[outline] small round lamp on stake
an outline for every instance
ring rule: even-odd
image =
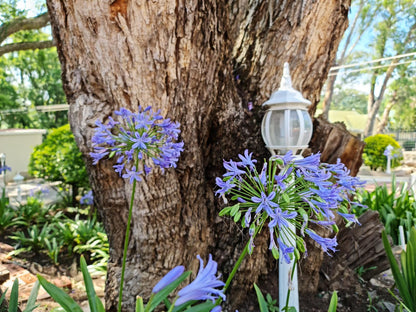
[[[3,177],[4,189],[6,186],[6,155],[4,153],[0,153],[0,170],[1,168],[0,173],[4,172],[3,173]]]
[[[283,154],[291,150],[294,155],[301,155],[304,149],[307,148],[312,135],[312,121],[306,108],[312,103],[303,97],[301,93],[293,88],[288,63],[285,63],[282,77],[279,89],[273,93],[269,100],[262,104],[267,110],[262,121],[262,128],[261,130],[263,139],[272,155]]]

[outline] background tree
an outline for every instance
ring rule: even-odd
[[[338,110],[355,110],[362,114],[367,114],[367,94],[361,91],[354,89],[347,88],[340,86],[334,88],[333,97],[332,95],[331,109]]]
[[[406,0],[400,1],[384,1],[381,13],[382,20],[377,23],[375,27],[376,37],[373,45],[374,53],[372,53],[373,59],[376,59],[413,52],[415,50],[416,22],[416,8],[413,1]],[[368,120],[364,132],[365,137],[372,134],[376,118],[383,100],[389,81],[397,67],[404,59],[393,59],[390,63],[388,67],[376,68],[372,70],[370,81],[370,90],[368,98]]]
[[[53,47],[54,45],[53,40],[31,40],[31,38],[26,38],[20,41],[14,42],[9,42],[9,38],[13,35],[21,31],[37,30],[48,25],[49,23],[49,17],[47,11],[37,16],[29,18],[26,17],[27,12],[24,10],[18,10],[18,0],[5,0],[0,3],[0,56],[10,52],[26,50],[41,49]]]
[[[380,6],[380,1],[374,1],[356,0],[351,2],[355,12],[352,18],[352,22],[345,33],[344,38],[339,48],[337,59],[334,60],[333,66],[341,66],[353,60],[357,61],[355,50],[356,47],[372,24]],[[323,111],[322,112],[322,117],[327,119],[329,110],[333,101],[332,98],[334,93],[335,83],[337,79],[339,69],[331,71],[331,72],[326,83],[324,96],[322,102]]]
[[[321,89],[346,26],[350,2],[346,0],[313,2],[295,1],[288,2],[262,1],[184,1],[146,2],[129,0],[103,1],[47,0],[48,7],[63,72],[63,85],[70,108],[70,123],[79,147],[86,158],[92,187],[109,237],[110,253],[106,290],[106,304],[109,312],[116,308],[124,232],[131,186],[116,175],[109,160],[92,167],[89,155],[95,120],[105,121],[117,109],[125,107],[135,111],[138,105],[151,105],[173,120],[180,122],[185,149],[176,170],[168,170],[165,175],[153,174],[138,184],[126,270],[125,309],[131,311],[137,294],[147,296],[156,279],[178,264],[185,264],[190,269],[198,267],[194,255],[213,253],[224,275],[228,275],[234,257],[238,256],[248,234],[226,220],[216,217],[222,202],[214,197],[215,177],[223,174],[222,159],[231,159],[248,148],[259,158],[269,157],[260,137],[261,105],[278,86],[285,60],[290,63],[294,86],[312,101],[311,114],[315,111]],[[228,296],[229,303],[242,310],[249,308],[245,299],[253,282],[259,279],[270,285],[276,280],[275,263],[267,252],[267,237],[256,242],[258,252],[245,261]],[[321,149],[324,161],[339,157],[356,172],[360,164],[357,158],[363,146],[340,130],[316,120],[317,129],[324,131],[312,142],[314,151]],[[316,291],[322,254],[309,246],[309,261],[302,265],[304,291]],[[248,101],[255,103],[252,112],[247,109]],[[328,135],[332,144],[326,147]]]
[[[416,129],[416,80],[414,68],[407,68],[404,70],[400,70],[400,77],[393,82],[389,87],[389,94],[386,100],[386,105],[393,113],[391,118],[391,128],[395,129],[408,131]],[[382,118],[382,123],[385,123],[385,118]],[[378,132],[382,131],[381,127],[379,127]],[[388,114],[384,113],[383,116],[389,116]],[[388,110],[385,108],[384,112]]]
[[[65,103],[65,98],[60,77],[61,73],[59,62],[57,57],[56,48],[49,48],[53,46],[50,33],[43,28],[48,25],[49,19],[44,2],[38,1],[39,10],[44,12],[36,17],[28,18],[29,11],[17,9],[17,1],[9,0],[1,3],[0,8],[0,74],[2,78],[0,89],[2,96],[0,100],[1,109],[0,120],[4,127],[13,128],[51,128],[63,125],[68,122],[66,111],[47,113],[39,113],[35,107],[46,105]]]

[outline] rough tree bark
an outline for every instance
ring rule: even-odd
[[[294,87],[313,103],[311,111],[315,110],[321,89],[333,60],[341,37],[347,26],[347,16],[350,0],[305,1],[198,1],[194,0],[152,1],[115,0],[109,1],[47,0],[53,32],[62,66],[64,87],[70,107],[70,123],[79,147],[85,156],[96,201],[103,218],[111,246],[106,293],[106,309],[112,311],[116,308],[123,241],[131,186],[116,175],[109,160],[92,167],[89,156],[95,119],[105,121],[115,110],[124,107],[135,110],[139,104],[143,106],[151,105],[173,120],[180,122],[185,149],[176,170],[168,170],[165,175],[153,174],[138,184],[129,249],[123,308],[131,311],[136,295],[147,297],[156,280],[177,264],[184,264],[189,269],[197,269],[196,254],[206,258],[210,251],[227,277],[234,259],[241,251],[248,235],[228,220],[219,218],[217,214],[222,203],[214,197],[214,179],[223,173],[222,160],[234,158],[248,147],[260,159],[268,156],[260,135],[260,123],[263,113],[260,106],[278,86],[285,60],[290,63]],[[276,264],[268,251],[266,237],[256,242],[256,252],[246,259],[226,300],[241,311],[247,310],[246,295],[260,275],[266,276]],[[254,102],[254,111],[247,110],[247,102]],[[317,282],[307,285],[310,291],[317,287]],[[309,263],[304,265],[319,267],[321,263]],[[268,279],[275,280],[275,276],[268,275]]]

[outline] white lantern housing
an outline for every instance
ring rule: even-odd
[[[301,93],[293,88],[288,63],[285,63],[282,77],[279,89],[273,93],[269,100],[262,104],[267,110],[262,121],[262,136],[265,143],[272,155],[283,154],[290,150],[296,155],[301,155],[304,149],[308,147],[308,144],[311,138],[313,128],[311,118],[306,108],[312,103],[303,97]]]

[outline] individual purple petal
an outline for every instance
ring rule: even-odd
[[[125,163],[122,163],[118,165],[114,165],[113,167],[115,170],[115,172],[119,174],[120,177],[121,175],[125,165],[123,164]]]
[[[268,196],[263,192],[262,191],[260,197],[252,197],[251,200],[255,203],[259,203],[259,205],[256,210],[256,213],[258,213],[262,210],[266,211],[269,215],[269,216],[273,214],[273,207],[279,207],[279,205],[272,200],[276,197],[276,194],[273,190]]]
[[[221,306],[216,306],[209,312],[221,312],[222,310]]]
[[[221,287],[226,284],[220,280],[215,275],[217,272],[217,263],[212,260],[212,256],[210,253],[208,263],[204,269],[203,261],[198,254],[197,258],[200,260],[200,266],[199,271],[197,276],[192,283],[186,286],[178,292],[178,298],[175,303],[175,306],[178,306],[186,302],[193,300],[211,300],[215,303],[215,299],[221,296],[225,300],[225,295],[223,294],[223,290],[216,289],[217,287]]]
[[[169,271],[154,287],[152,291],[152,293],[157,293],[176,280],[182,275],[185,269],[184,266],[176,266],[176,267]]]
[[[127,173],[123,174],[122,177],[126,179],[129,179],[129,183],[132,184],[134,180],[139,181],[141,181],[140,175],[143,173],[142,171],[138,172],[137,173],[136,168],[134,165],[131,170],[127,169]]]
[[[257,160],[253,160],[252,157],[253,152],[249,154],[247,148],[244,152],[244,155],[238,154],[240,155],[238,155],[241,160],[241,161],[240,165],[244,167],[249,167],[253,169],[255,166],[255,162],[256,164]]]
[[[290,212],[286,211],[282,211],[282,210],[279,206],[272,211],[272,213],[268,215],[272,218],[272,221],[268,224],[269,228],[274,228],[277,224],[280,230],[283,227],[287,227],[290,225],[289,224],[288,220],[296,218],[298,212],[294,211]]]
[[[250,207],[245,214],[245,226],[248,227],[249,227],[251,220],[251,214],[252,208]]]
[[[308,229],[306,229],[305,232],[314,240],[320,245],[324,252],[325,252],[329,255],[330,255],[328,251],[329,250],[331,250],[333,252],[337,251],[336,250],[335,248],[337,245],[336,237],[332,238],[324,238],[320,236]]]
[[[236,177],[245,174],[245,171],[242,170],[238,168],[238,163],[231,160],[229,161],[224,161],[223,164],[224,168],[228,171],[222,176],[225,177],[229,176],[232,177]]]
[[[224,194],[234,187],[237,185],[231,182],[233,182],[233,179],[229,179],[225,181],[224,182],[221,178],[217,177],[216,180],[216,185],[221,188],[214,193],[220,195]]]
[[[350,222],[357,223],[358,225],[362,225],[361,224],[358,220],[355,214],[352,214],[342,213],[338,211],[337,212],[337,213],[348,221]]]
[[[294,252],[294,247],[290,247],[283,243],[283,241],[279,238],[277,238],[279,247],[279,249],[284,258],[286,262],[287,263],[289,264],[291,260],[290,258],[290,254]]]

